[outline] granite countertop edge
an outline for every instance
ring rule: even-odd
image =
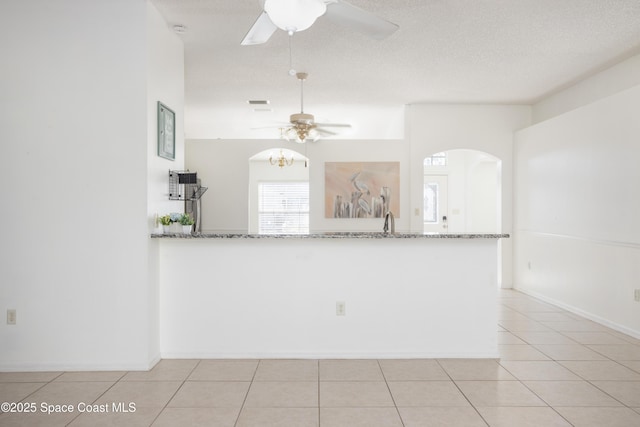
[[[163,234],[152,233],[150,238],[171,239],[491,239],[508,238],[511,236],[506,233],[393,233],[371,232],[328,232],[326,233],[296,234],[278,234],[274,235],[258,234],[234,233],[201,233],[181,234],[177,233]]]

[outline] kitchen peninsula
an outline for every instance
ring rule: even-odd
[[[303,235],[207,234],[197,235],[151,235],[158,242],[160,262],[160,338],[162,358],[497,358],[497,247],[499,239],[510,237],[505,234],[323,233]]]

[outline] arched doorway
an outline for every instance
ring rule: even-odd
[[[292,150],[276,147],[258,153],[249,158],[249,217],[248,232],[252,234],[305,234],[309,232],[309,159],[297,152]]]
[[[457,149],[432,154],[424,159],[423,222],[423,231],[428,232],[451,233],[498,233],[501,229],[502,198],[501,193],[501,160],[492,155],[481,151],[465,149]]]

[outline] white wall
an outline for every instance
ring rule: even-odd
[[[603,70],[563,90],[549,95],[532,106],[532,123],[538,123],[559,115],[640,84],[640,53]]]
[[[378,231],[383,227],[380,219],[340,219],[324,218],[324,161],[400,161],[401,206],[396,218],[396,231],[422,231],[422,160],[435,152],[459,148],[474,149],[488,153],[502,160],[503,188],[502,232],[511,232],[511,185],[513,132],[530,124],[530,107],[524,106],[441,105],[413,105],[407,107],[405,120],[407,137],[403,140],[325,140],[303,145],[274,140],[215,140],[191,139],[186,142],[186,167],[197,171],[203,185],[210,189],[203,197],[203,230],[213,232],[246,232],[248,227],[249,158],[264,150],[282,147],[299,152],[309,158],[309,177],[311,185],[311,231]],[[510,286],[510,271],[504,270],[503,286]],[[510,258],[504,259],[505,269],[511,264]],[[505,250],[505,257],[510,256],[510,247]],[[507,239],[502,244],[510,245]]]
[[[296,238],[286,239],[235,239],[163,239],[160,243],[161,265],[161,314],[162,356],[168,358],[334,358],[497,357],[496,239],[355,239],[351,238],[333,239]],[[346,302],[346,316],[336,316],[336,301]]]
[[[184,211],[184,202],[168,200],[168,170],[184,170],[184,49],[182,41],[169,27],[155,7],[147,0],[147,46],[147,129],[147,226],[150,233],[160,227],[156,218],[168,213]],[[149,308],[148,336],[151,361],[158,359],[159,339],[159,251],[157,242],[149,239],[147,247],[149,279],[147,304]],[[157,131],[158,133],[157,106],[158,100],[175,112],[175,157],[173,161],[158,156]]]
[[[489,153],[502,161],[502,212],[500,213],[502,220],[500,233],[512,233],[512,209],[513,139],[514,131],[530,125],[531,108],[527,106],[489,105],[412,105],[407,107],[407,125],[406,136],[410,145],[410,156],[411,204],[407,207],[413,214],[411,218],[411,231],[420,231],[422,227],[423,159],[436,152],[458,149],[472,149]],[[511,256],[511,239],[501,239],[501,287],[512,287]],[[418,216],[414,213],[418,208]]]
[[[468,182],[467,203],[469,214],[467,218],[466,230],[470,232],[497,232],[501,227],[501,219],[498,212],[500,206],[501,196],[500,189],[501,183],[499,177],[500,166],[497,161],[492,161],[489,159],[481,159],[471,165],[468,178]]]
[[[501,167],[499,160],[494,157],[475,150],[458,149],[446,151],[447,157],[447,166],[424,166],[425,175],[447,176],[447,206],[447,212],[441,212],[449,217],[446,231],[456,233],[497,233],[502,228],[498,210],[501,198],[498,173]]]
[[[640,281],[640,201],[638,194],[640,171],[638,167],[640,128],[637,113],[640,109],[640,86],[635,86],[538,124],[516,134],[516,216],[517,220],[515,272],[517,288],[636,336],[640,337],[640,305],[632,299]]]
[[[297,152],[309,158],[310,206],[310,232],[335,231],[381,231],[383,226],[382,219],[337,219],[324,217],[324,163],[340,161],[400,161],[401,205],[400,212],[396,214],[396,228],[397,232],[410,230],[407,207],[409,203],[408,146],[403,140],[323,140],[302,145],[278,140],[186,140],[186,164],[189,169],[197,171],[203,186],[210,188],[202,198],[203,220],[203,231],[216,232],[247,232],[248,227],[249,173],[249,158],[262,151],[279,147]]]
[[[206,106],[191,107],[187,113],[186,121],[187,132],[186,137],[191,140],[215,140],[272,139],[278,136],[277,124],[288,118],[291,113],[300,111],[299,97],[288,98],[275,100],[271,97],[272,105],[277,105],[272,111],[255,113],[249,104],[227,105],[223,107],[213,108]],[[348,123],[352,128],[340,130],[340,139],[356,140],[385,139],[402,139],[404,135],[404,109],[402,105],[332,104],[323,104],[315,103],[311,92],[314,77],[313,73],[310,81],[305,84],[305,110],[314,114],[317,122]],[[293,94],[292,90],[298,90],[299,86],[291,86],[292,78],[286,74],[282,74],[287,84],[284,88],[285,93]],[[274,75],[272,84],[277,85],[284,80]]]
[[[168,199],[168,170],[184,170],[184,49],[182,41],[168,26],[158,11],[151,3],[147,2],[147,56],[148,60],[147,99],[147,130],[148,144],[147,148],[148,194],[148,207],[150,232],[155,228],[155,218],[156,214],[161,216],[173,212],[184,212],[184,202],[178,201],[172,201]],[[176,112],[175,134],[176,142],[174,161],[157,156],[157,104],[158,100]]]
[[[4,176],[11,180],[2,198],[3,210],[13,218],[1,241],[0,276],[0,314],[10,308],[17,309],[17,325],[11,327],[0,321],[0,370],[93,369],[147,369],[159,358],[157,309],[153,307],[157,292],[157,263],[150,259],[147,187],[148,134],[147,87],[149,60],[146,55],[148,43],[147,23],[148,5],[143,1],[114,0],[89,2],[76,0],[40,1],[4,0],[0,17],[0,45],[4,65],[0,91],[1,131]]]

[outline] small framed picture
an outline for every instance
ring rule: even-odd
[[[175,113],[165,105],[158,101],[157,105],[158,117],[158,156],[171,160],[175,160]]]

